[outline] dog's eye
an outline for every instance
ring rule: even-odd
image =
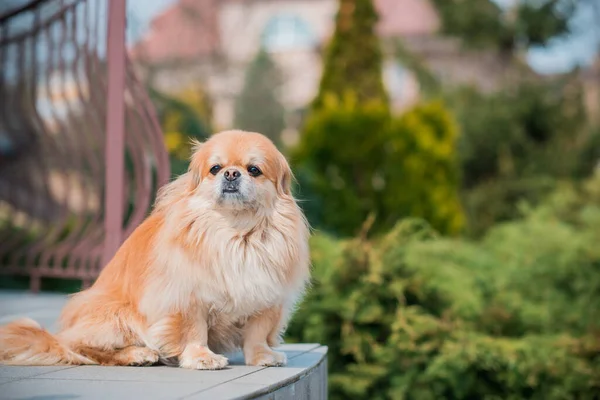
[[[215,165],[211,167],[210,172],[211,174],[215,175],[220,171],[222,167],[219,165]]]
[[[255,166],[249,166],[247,169],[248,172],[251,176],[256,177],[262,174],[261,170],[257,167]]]

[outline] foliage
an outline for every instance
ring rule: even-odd
[[[354,235],[370,214],[374,214],[376,218],[372,231],[377,232],[389,229],[400,217],[413,216],[423,217],[444,233],[457,233],[462,227],[462,212],[457,198],[458,173],[454,150],[457,131],[453,120],[443,105],[438,102],[420,104],[399,117],[390,116],[386,107],[376,103],[361,105],[353,97],[348,97],[341,103],[332,98],[327,99],[322,109],[313,112],[308,118],[300,144],[291,157],[302,187],[308,190],[316,207],[305,209],[312,224],[321,229],[343,235]]]
[[[213,112],[213,105],[210,96],[202,86],[193,86],[178,92],[175,98],[186,104],[198,117],[206,127],[211,127],[213,124],[212,118]]]
[[[255,58],[247,69],[244,86],[235,104],[235,124],[238,128],[251,131],[259,132],[267,136],[276,144],[280,146],[281,134],[285,126],[285,110],[277,96],[278,89],[281,84],[281,77],[277,67],[267,52],[261,49],[257,54]]]
[[[388,97],[384,87],[381,74],[382,68],[382,54],[378,38],[374,30],[378,18],[372,0],[339,0],[339,7],[336,19],[335,31],[327,49],[324,59],[324,69],[321,80],[318,94],[313,103],[313,109],[321,108],[326,97],[335,96],[342,98],[350,94],[356,97],[361,102],[380,102],[387,105]]]
[[[385,217],[383,226],[389,227],[396,223],[398,219],[408,216],[424,218],[439,231],[445,234],[456,234],[463,228],[463,213],[458,199],[459,173],[455,149],[458,136],[458,128],[452,116],[443,104],[437,100],[417,105],[402,115],[393,119],[384,144],[383,169],[383,180],[385,184],[382,199],[383,204],[380,218]]]
[[[149,92],[156,108],[164,135],[165,144],[169,153],[172,174],[176,176],[182,174],[187,170],[191,148],[191,137],[203,141],[210,135],[210,122],[211,108],[209,100],[204,92],[199,89],[191,89],[183,92],[176,96],[165,94],[151,88]]]
[[[500,90],[486,94],[473,87],[465,86],[452,87],[443,86],[424,62],[399,42],[395,45],[396,57],[414,73],[419,83],[424,98],[442,97],[456,116],[460,130],[458,149],[462,186],[461,195],[468,220],[468,231],[475,236],[481,235],[495,223],[514,219],[520,215],[519,208],[521,203],[537,204],[552,190],[556,181],[562,179],[578,179],[588,176],[596,166],[599,154],[597,150],[600,139],[599,130],[591,127],[586,115],[582,85],[576,73],[551,78],[531,77],[519,77],[505,80]]]
[[[587,138],[588,132],[581,85],[570,77],[545,81],[522,81],[514,85],[507,85],[503,91],[487,95],[470,88],[462,88],[445,93],[446,100],[456,114],[461,130],[458,146],[458,151],[462,175],[464,204],[469,215],[471,233],[481,234],[495,222],[508,220],[518,216],[518,201],[528,201],[535,204],[547,194],[555,181],[561,179],[588,176],[594,162],[594,154],[589,152],[592,137]]]
[[[568,22],[574,11],[576,3],[574,0],[530,0],[520,1],[506,11],[494,0],[463,0],[459,2],[452,2],[445,0],[434,0],[434,4],[441,16],[443,33],[462,38],[467,45],[479,48],[493,48],[502,52],[513,53],[516,49],[544,45],[553,38],[569,32]]]
[[[539,204],[554,190],[557,182],[556,178],[549,176],[535,176],[529,177],[496,178],[485,181],[462,191],[462,198],[465,211],[467,215],[468,225],[470,234],[477,237],[483,234],[497,223],[512,220],[520,217],[522,207]]]
[[[600,125],[596,125],[591,127],[588,134],[581,142],[578,151],[578,158],[579,162],[575,171],[577,176],[586,176],[600,167]]]
[[[590,175],[596,160],[595,144],[600,142],[599,128],[590,129],[585,108],[583,87],[577,72],[549,78],[533,77],[523,77],[505,80],[501,90],[485,93],[472,86],[460,86],[454,87],[442,86],[425,62],[404,47],[401,42],[396,42],[395,57],[414,73],[425,98],[443,98],[455,115],[461,132],[458,143],[458,153],[461,166],[462,182],[466,189],[475,188],[480,185],[491,186],[504,183],[517,187],[522,186],[518,181],[522,179],[530,183],[536,178],[543,181],[576,176],[583,177]]]
[[[358,104],[355,99],[349,97],[343,102],[337,102],[332,96],[321,110],[313,112],[308,116],[300,142],[291,155],[292,164],[298,176],[301,189],[310,191],[311,197],[307,203],[317,203],[313,214],[306,210],[311,224],[322,229],[343,234],[354,234],[364,221],[370,211],[379,209],[379,193],[382,188],[373,185],[373,180],[384,166],[382,162],[385,139],[385,131],[389,129],[389,116],[387,108],[377,104],[362,106]]]
[[[323,234],[315,235],[311,241],[314,284],[287,332],[291,339],[329,345],[330,397],[334,399],[471,399],[537,399],[592,398],[600,393],[600,249],[600,176],[581,187],[563,185],[539,207],[525,210],[523,219],[495,227],[479,242],[442,238],[425,223],[412,219],[402,221],[386,234],[373,240],[362,237],[340,240]]]
[[[547,82],[523,81],[519,85],[508,87],[504,91],[487,95],[468,89],[450,95],[448,101],[456,112],[463,131],[460,143],[460,152],[465,185],[469,186],[496,176],[505,177],[543,174],[559,177],[569,176],[575,169],[578,161],[576,156],[577,146],[585,127],[585,114],[581,85],[566,80],[556,80]],[[560,158],[555,157],[558,153],[563,153]]]
[[[420,104],[400,117],[391,114],[382,78],[382,55],[378,38],[374,31],[377,15],[371,0],[340,0],[335,32],[326,53],[324,70],[318,94],[306,119],[299,145],[291,153],[291,161],[303,191],[299,195],[309,194],[310,198],[304,209],[313,226],[339,235],[354,235],[368,217],[374,217],[372,232],[380,232],[389,229],[401,217],[416,216],[425,218],[443,233],[456,233],[463,227],[462,214],[456,193],[458,181],[454,150],[457,133],[453,120],[441,103],[432,102]]]

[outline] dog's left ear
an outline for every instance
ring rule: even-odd
[[[195,139],[191,139],[191,146],[192,152],[188,169],[188,171],[191,175],[192,178],[190,182],[190,190],[194,190],[200,183],[203,169],[205,166],[205,158],[203,152],[203,148],[204,144],[200,142]]]
[[[288,162],[285,157],[281,154],[279,154],[279,169],[277,186],[277,190],[280,195],[291,195],[291,182],[293,178],[292,172]]]

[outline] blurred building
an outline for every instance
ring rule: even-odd
[[[232,126],[235,98],[241,89],[246,67],[262,45],[277,62],[284,76],[280,99],[291,113],[302,110],[315,96],[320,79],[322,50],[334,29],[338,0],[179,0],[151,22],[150,30],[131,50],[135,60],[157,88],[174,93],[199,81],[209,91],[214,103],[214,120],[219,129]],[[428,0],[375,0],[380,19],[377,28],[387,54],[383,74],[395,110],[405,108],[419,98],[419,87],[415,78],[393,55],[392,39],[400,38],[408,49],[423,61],[443,82],[471,83],[485,90],[493,89],[502,71],[502,64],[491,54],[465,54],[458,42],[437,35],[440,23],[436,10]]]

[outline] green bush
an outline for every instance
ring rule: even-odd
[[[591,127],[587,136],[581,141],[581,145],[579,146],[578,157],[579,162],[576,171],[576,176],[583,177],[587,176],[596,170],[600,167],[600,124]]]
[[[595,178],[584,187],[562,186],[539,207],[523,210],[523,219],[494,227],[480,242],[442,238],[423,221],[412,219],[402,221],[384,236],[369,241],[363,237],[340,240],[321,234],[314,236],[311,243],[314,269],[314,285],[296,314],[288,331],[291,340],[318,342],[329,345],[330,397],[334,399],[513,399],[528,398],[535,399],[596,398],[600,393],[600,187],[600,178]]]
[[[327,48],[324,70],[318,94],[306,119],[299,145],[291,151],[291,160],[302,190],[297,193],[300,198],[311,200],[302,204],[312,225],[324,231],[344,236],[355,235],[366,220],[372,220],[371,232],[379,233],[390,229],[398,219],[409,216],[424,218],[442,233],[454,234],[462,230],[464,219],[458,197],[459,176],[455,150],[457,127],[443,104],[435,101],[420,104],[399,117],[391,114],[382,78],[382,54],[379,41],[374,29],[378,18],[372,0],[340,0],[335,33]]]
[[[485,95],[475,90],[463,88],[447,94],[447,103],[452,105],[452,109],[456,114],[462,132],[459,142],[459,152],[465,187],[471,187],[498,178],[519,178],[543,175],[560,178],[572,176],[581,161],[578,157],[586,124],[581,88],[579,84],[561,80],[547,82],[533,82],[525,81],[497,93]]]
[[[400,117],[392,116],[382,78],[382,54],[374,26],[378,18],[372,0],[340,0],[335,33],[327,48],[323,73],[318,94],[306,119],[299,145],[291,151],[291,161],[303,191],[298,192],[299,197],[311,200],[304,203],[304,209],[312,225],[327,232],[346,236],[356,234],[366,220],[374,217],[371,229],[375,234],[389,229],[400,218],[408,216],[425,218],[437,229],[444,233],[456,233],[462,229],[463,217],[457,194],[459,176],[455,156],[456,127],[446,108],[440,102],[421,103]]]
[[[319,111],[312,112],[306,122],[300,143],[291,153],[291,161],[296,172],[303,191],[308,190],[311,196],[306,203],[318,204],[313,210],[306,210],[311,224],[322,229],[342,234],[354,234],[364,221],[371,210],[379,210],[381,187],[372,184],[377,174],[383,171],[385,132],[388,128],[390,119],[387,108],[375,103],[368,105],[360,105],[350,97],[344,102],[338,102],[332,97],[327,100],[326,106]],[[307,198],[306,193],[301,193],[301,198]]]
[[[469,189],[463,190],[462,197],[465,211],[467,216],[469,231],[473,236],[480,237],[492,226],[497,223],[513,220],[521,216],[521,208],[526,205],[535,205],[541,202],[555,189],[557,181],[555,177],[541,175],[537,177],[509,178],[498,178],[483,182]]]
[[[438,100],[417,105],[399,117],[393,119],[384,146],[384,174],[385,188],[382,192],[383,202],[381,217],[386,217],[384,227],[390,227],[403,217],[409,216],[424,218],[437,230],[445,234],[454,234],[460,232],[464,225],[462,209],[458,197],[459,173],[455,150],[458,131],[455,121],[444,105]]]
[[[341,235],[355,235],[370,214],[375,214],[374,232],[382,232],[394,225],[398,219],[408,216],[422,217],[443,233],[456,233],[463,227],[463,217],[457,194],[458,172],[454,149],[457,132],[454,122],[444,106],[438,102],[420,104],[399,117],[393,117],[381,103],[359,104],[352,96],[339,103],[332,97],[325,101],[323,107],[309,116],[299,145],[292,154],[291,158],[302,187],[311,196],[306,209],[310,221],[315,227]],[[306,193],[300,192],[300,196],[305,199]]]
[[[580,84],[565,78],[545,82],[523,81],[516,85],[509,85],[500,93],[484,94],[472,89],[464,88],[446,93],[446,101],[456,114],[461,133],[458,143],[458,152],[463,185],[462,190],[463,203],[468,216],[470,233],[479,236],[496,223],[519,217],[519,204],[525,201],[535,205],[546,196],[557,180],[578,178],[589,175],[595,162],[594,135],[589,135],[582,99]]]

